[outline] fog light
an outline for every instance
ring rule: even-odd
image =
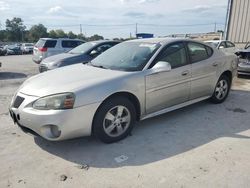
[[[54,137],[59,137],[61,135],[61,131],[59,130],[57,126],[53,125],[51,125],[51,132]]]
[[[42,127],[40,131],[41,131],[41,135],[46,138],[51,139],[55,139],[59,137],[60,137],[61,133],[61,132],[58,127],[59,126],[53,125],[46,125]]]

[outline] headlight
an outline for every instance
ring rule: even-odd
[[[65,93],[61,94],[58,94],[45,97],[43,97],[37,100],[33,103],[33,107],[34,109],[43,110],[55,110],[68,109],[72,109],[74,105],[75,97],[76,96],[72,93]]]
[[[59,66],[63,63],[61,61],[59,62],[52,62],[48,63],[48,67],[53,68],[61,67]]]

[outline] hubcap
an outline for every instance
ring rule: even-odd
[[[120,106],[116,106],[111,109],[106,113],[103,123],[103,127],[106,134],[112,137],[116,137],[121,135],[126,131],[130,124],[131,120],[131,115],[128,109],[124,106],[118,105]]]
[[[220,80],[217,84],[215,91],[215,94],[216,98],[220,100],[225,99],[223,98],[227,95],[228,89],[228,84],[226,80]]]

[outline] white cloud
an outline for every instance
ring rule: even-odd
[[[0,10],[3,11],[11,9],[10,8],[9,4],[5,3],[7,2],[1,1],[0,2]]]
[[[48,13],[53,13],[51,14],[56,13],[63,11],[63,8],[60,6],[54,6],[56,7],[51,7],[48,11]]]

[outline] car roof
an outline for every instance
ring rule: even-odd
[[[158,43],[164,45],[168,43],[175,42],[180,42],[184,41],[191,42],[201,43],[205,44],[203,42],[190,39],[186,38],[178,38],[166,37],[164,38],[156,38],[142,39],[138,39],[126,41],[127,42],[137,42],[148,43],[152,43],[156,44]]]
[[[41,38],[39,39],[46,40],[71,40],[80,41],[84,41],[80,39],[76,39],[64,38]]]
[[[232,42],[228,40],[209,40],[207,41],[203,41],[206,42],[214,42],[212,43],[219,42]]]
[[[98,44],[104,43],[108,43],[111,42],[112,44],[112,42],[116,43],[120,43],[120,41],[114,40],[97,40],[95,41],[88,41],[90,42]]]

